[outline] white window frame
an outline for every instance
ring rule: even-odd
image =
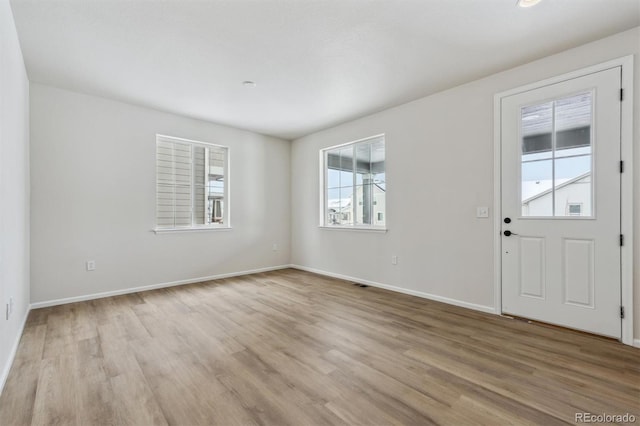
[[[323,148],[319,152],[319,170],[320,174],[319,179],[320,184],[319,189],[320,199],[319,224],[319,228],[329,230],[365,231],[366,232],[387,232],[388,228],[387,218],[386,199],[386,135],[383,133],[341,144]],[[328,175],[327,171],[328,163],[328,152],[337,148],[342,148],[350,146],[354,146],[354,159],[355,157],[355,147],[360,144],[377,138],[382,138],[385,142],[385,205],[384,216],[385,225],[381,226],[366,224],[357,224],[355,220],[355,213],[356,203],[353,202],[354,215],[353,225],[345,225],[341,224],[335,225],[328,223],[328,215],[327,211],[328,201]],[[352,188],[355,197],[356,185],[356,177],[354,172]]]
[[[156,134],[156,138],[155,149],[156,147],[155,165],[157,169],[158,153],[158,143],[162,141],[173,143],[189,144],[193,147],[218,148],[224,149],[226,153],[224,161],[224,185],[223,200],[224,204],[223,211],[223,219],[222,224],[218,224],[214,223],[210,224],[198,225],[194,224],[194,216],[195,194],[193,178],[193,173],[191,173],[190,181],[191,201],[191,226],[169,227],[158,227],[157,222],[157,204],[155,218],[156,222],[153,230],[156,234],[163,233],[182,232],[227,230],[231,230],[230,199],[230,160],[231,152],[228,146],[193,140],[160,134]],[[156,198],[158,185],[156,170],[155,182]]]

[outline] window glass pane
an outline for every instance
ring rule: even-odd
[[[376,226],[385,226],[385,219],[386,197],[386,193],[383,187],[377,184],[372,185],[373,201],[373,214],[372,218],[373,222],[372,224]]]
[[[372,142],[371,147],[371,202],[371,224],[377,226],[385,226],[385,209],[386,205],[385,201],[386,191],[385,152],[385,143],[384,138],[380,138]]]
[[[591,91],[555,100],[555,128],[556,148],[554,193],[555,201],[555,216],[592,216],[592,186],[591,182],[592,160],[591,131],[592,109],[592,96]],[[580,205],[580,212],[576,215],[576,207],[572,215],[570,204]]]
[[[330,168],[327,171],[327,188],[339,188],[340,186],[340,172],[338,169]]]
[[[353,185],[353,147],[349,146],[340,150],[340,186],[343,187]]]
[[[521,189],[522,203],[522,216],[536,216],[540,217],[553,216],[552,173],[552,160],[540,160],[542,161],[522,162],[522,185]]]
[[[552,196],[553,176],[552,163],[553,102],[548,102],[542,104],[524,107],[521,111],[521,131],[522,135],[521,156],[521,190],[522,216],[553,216],[553,205]]]
[[[357,202],[356,209],[356,224],[363,225],[371,225],[382,226],[384,225],[385,191],[378,185],[372,183],[356,186],[356,198]]]
[[[592,216],[591,201],[592,188],[591,181],[591,155],[584,156],[556,159],[555,200],[556,207],[555,212],[555,216]],[[571,214],[569,206],[573,204],[578,204],[582,205],[581,210],[579,214]]]
[[[193,223],[197,225],[204,225],[207,221],[206,209],[207,205],[205,193],[206,171],[206,166],[205,164],[207,153],[205,148],[200,146],[193,146],[193,173],[194,197],[193,202],[194,206],[193,213]]]
[[[580,94],[567,97],[555,101],[555,116],[556,150],[560,151],[565,149],[591,145],[591,106],[592,96],[591,92],[585,92]]]
[[[371,184],[367,184],[363,185],[357,185],[355,193],[356,193],[356,224],[372,224],[371,216],[372,214],[372,208],[373,202],[371,192]],[[365,180],[369,182],[369,179]]]
[[[332,225],[337,225],[341,223],[341,217],[340,188],[335,188],[333,189],[328,189],[327,192],[327,224]]]
[[[356,144],[356,173],[357,171],[356,179],[356,184],[361,185],[368,182],[371,178],[371,144],[368,143]]]
[[[380,138],[371,143],[371,170],[372,176],[374,183],[384,186],[385,182],[385,143],[384,138]]]
[[[353,225],[353,187],[341,187],[340,190],[340,202],[341,224],[344,225]]]
[[[208,153],[208,163],[209,165],[207,177],[207,189],[206,193],[207,209],[207,223],[211,224],[215,223],[219,224],[223,224],[224,208],[225,176],[225,162],[227,150],[223,148],[213,147],[207,149]]]
[[[326,165],[327,169],[326,180],[327,188],[340,188],[340,150],[338,149],[328,150],[326,156]]]
[[[553,106],[552,102],[542,104],[524,107],[521,111],[522,149],[523,157],[528,154],[547,152],[551,153],[552,147],[552,140],[553,120],[552,118]]]

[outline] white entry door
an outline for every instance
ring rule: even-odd
[[[610,69],[506,97],[501,101],[502,238],[502,309],[504,313],[617,338],[621,338],[620,188],[620,110],[621,67]]]

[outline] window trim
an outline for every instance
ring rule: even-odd
[[[161,134],[156,134],[155,143],[156,154],[155,157],[155,164],[157,168],[158,154],[158,142],[162,141],[169,142],[185,143],[193,146],[222,148],[226,150],[224,166],[224,193],[223,224],[195,225],[193,223],[194,190],[193,173],[191,173],[190,179],[191,201],[192,211],[191,218],[192,226],[176,227],[158,227],[157,222],[157,204],[156,209],[155,225],[152,230],[155,234],[166,233],[209,231],[218,231],[231,230],[230,187],[230,177],[231,150],[229,146],[177,137]],[[154,181],[155,185],[156,196],[157,198],[158,177],[156,172]]]
[[[386,195],[385,193],[385,226],[380,226],[355,223],[355,216],[353,225],[330,225],[328,222],[327,208],[328,202],[328,189],[327,191],[328,179],[327,166],[328,152],[335,149],[353,145],[377,138],[383,138],[385,145],[385,177],[386,175],[386,133],[380,133],[344,143],[321,148],[319,151],[319,180],[320,184],[319,199],[319,221],[318,228],[326,230],[335,230],[358,231],[384,233],[388,231],[387,222]],[[354,173],[354,183],[352,184],[354,191],[356,186],[355,182],[356,178]]]

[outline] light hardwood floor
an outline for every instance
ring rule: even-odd
[[[30,315],[6,387],[0,398],[0,424],[153,425],[241,424],[292,425],[348,424],[463,425],[536,424],[549,425],[573,423],[575,412],[621,414],[631,411],[640,422],[640,351],[607,339],[485,314],[414,297],[293,270],[284,270],[34,310]]]

